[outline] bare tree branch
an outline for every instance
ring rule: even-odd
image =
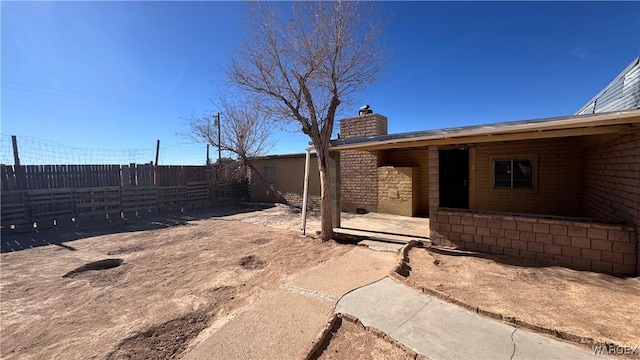
[[[239,164],[231,165],[221,162],[217,164],[220,171],[230,177],[238,177],[232,170],[243,172],[246,178],[246,166],[251,170],[251,176],[255,176],[262,185],[267,189],[273,200],[280,199],[253,164],[255,158],[264,155],[270,151],[273,145],[271,139],[272,122],[267,114],[261,112],[256,103],[248,100],[238,103],[222,98],[216,102],[222,113],[220,123],[220,136],[218,136],[218,127],[216,123],[216,114],[211,113],[200,116],[193,116],[187,121],[190,131],[189,135],[193,139],[200,142],[206,142],[215,147],[220,147],[222,151],[231,153],[239,160]]]
[[[376,4],[371,2],[343,1],[315,1],[311,2],[294,2],[290,10],[282,8],[283,3],[251,2],[247,25],[249,33],[239,53],[232,61],[228,74],[231,83],[251,95],[264,111],[275,119],[285,122],[298,122],[302,132],[309,136],[317,152],[322,188],[322,237],[326,240],[332,236],[329,155],[330,141],[339,107],[353,95],[375,80],[385,62],[386,55],[377,41],[384,27]]]

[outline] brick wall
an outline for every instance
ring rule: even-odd
[[[378,177],[377,170],[378,162],[376,154],[364,151],[344,151],[340,156],[342,199],[341,199],[343,211],[351,212],[355,212],[357,208],[362,208],[368,211],[377,211]],[[340,121],[340,138],[348,138],[381,135],[387,135],[387,118],[378,114],[366,114],[366,115],[344,119]]]
[[[617,275],[633,275],[636,270],[636,252],[635,229],[629,226],[574,220],[526,216],[516,216],[469,211],[439,209],[437,219],[431,219],[432,226],[436,221],[439,236],[460,248],[495,254],[501,254],[543,261],[551,265],[558,265],[576,269],[610,273]]]
[[[600,145],[588,147],[584,150],[584,203],[585,215],[589,217],[613,220],[624,220],[629,224],[636,227],[636,237],[637,270],[640,274],[640,130],[635,133],[624,135]]]
[[[388,150],[383,152],[379,158],[379,166],[415,167],[419,174],[419,195],[417,213],[424,215],[429,215],[429,169],[428,152],[427,148],[421,148],[417,149],[408,149]]]
[[[393,214],[404,216],[413,216],[417,210],[419,195],[419,179],[420,175],[417,168],[387,166],[378,168],[378,212]]]
[[[582,205],[582,151],[577,138],[562,138],[560,139],[547,139],[489,143],[478,144],[476,148],[476,210],[487,211],[527,213],[578,217],[583,216]],[[509,157],[518,155],[536,155],[537,161],[533,169],[537,174],[537,189],[493,189],[493,156]]]

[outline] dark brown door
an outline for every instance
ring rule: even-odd
[[[453,150],[439,150],[439,183],[440,207],[467,209],[469,208],[469,149],[455,149]]]

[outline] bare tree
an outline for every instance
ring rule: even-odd
[[[193,116],[188,120],[189,134],[194,140],[207,142],[215,147],[220,147],[221,151],[229,152],[236,156],[242,169],[249,168],[252,176],[266,188],[269,194],[274,201],[280,200],[277,194],[267,183],[262,173],[258,171],[253,162],[255,158],[265,154],[272,148],[271,135],[272,122],[267,114],[259,110],[257,104],[248,100],[238,103],[222,98],[217,104],[222,112],[220,123],[220,135],[218,135],[218,126],[215,121],[217,115],[212,113],[201,116]],[[218,165],[221,172],[234,175],[226,165],[235,166],[227,161],[220,161]]]
[[[375,80],[384,62],[385,55],[377,42],[383,28],[375,4],[367,2],[343,1],[293,2],[290,17],[285,22],[280,16],[284,11],[277,12],[272,3],[255,2],[250,4],[251,11],[248,20],[250,35],[229,69],[229,75],[232,83],[256,96],[262,106],[261,110],[266,111],[282,121],[291,121],[301,126],[301,131],[309,136],[316,151],[321,179],[321,197],[322,239],[327,240],[333,236],[329,148],[336,114],[341,104],[348,100],[350,96]]]

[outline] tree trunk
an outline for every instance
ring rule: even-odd
[[[321,238],[323,241],[327,241],[333,238],[332,204],[331,187],[331,182],[329,160],[329,154],[328,147],[318,146],[316,149],[318,160],[321,184]]]

